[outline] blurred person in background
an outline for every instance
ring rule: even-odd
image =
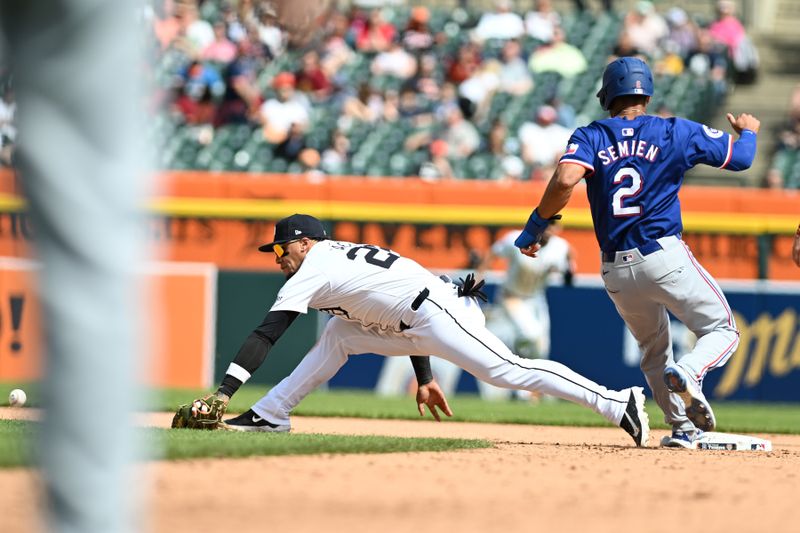
[[[219,104],[214,122],[215,127],[227,124],[245,124],[251,122],[258,122],[259,111],[263,101],[261,94],[257,86],[257,74],[265,59],[261,55],[260,44],[251,40],[246,34],[237,44],[238,55],[231,63],[226,66],[223,75],[225,86],[225,91]]]
[[[377,53],[387,51],[395,40],[397,33],[396,28],[390,23],[384,20],[380,9],[372,9],[366,21],[356,29],[356,47],[360,52],[367,53]]]
[[[12,162],[13,152],[13,148],[16,137],[16,127],[15,122],[16,104],[13,87],[9,85],[5,89],[0,96],[0,166],[10,166]]]
[[[443,137],[449,148],[448,156],[452,158],[467,158],[477,150],[480,144],[480,136],[478,131],[472,123],[465,119],[462,110],[457,106],[451,106],[446,115],[446,128]]]
[[[204,50],[215,41],[215,35],[212,25],[207,21],[201,18],[198,9],[197,0],[185,0],[177,3],[176,8],[176,16],[180,22],[182,48],[190,58],[199,58]]]
[[[201,53],[201,59],[221,63],[230,63],[236,57],[237,51],[236,45],[227,38],[226,27],[225,22],[219,21],[213,24],[214,36],[214,41],[207,46]]]
[[[565,32],[560,27],[554,29],[552,41],[536,49],[529,59],[529,67],[534,74],[544,72],[556,72],[565,78],[572,77],[582,73],[587,70],[587,61],[581,50],[566,41]]]
[[[143,97],[138,66],[143,64],[142,46],[143,26],[137,26],[137,3],[128,1],[65,0],[55,1],[0,3],[1,47],[11,67],[19,105],[17,162],[36,234],[36,254],[42,265],[38,286],[42,305],[45,336],[45,374],[40,388],[43,420],[36,433],[37,456],[44,484],[47,530],[59,533],[127,533],[138,529],[140,483],[135,482],[131,463],[140,453],[139,437],[135,434],[133,412],[144,396],[135,383],[143,353],[138,277],[143,259],[144,216],[140,211],[147,185]],[[94,397],[91,416],[76,416],[75,398],[82,395]]]
[[[656,10],[652,2],[642,0],[637,3],[636,7],[626,14],[623,25],[623,30],[629,37],[634,48],[652,58],[657,57],[660,43],[669,33],[669,28],[665,20]]]
[[[527,34],[531,37],[541,42],[548,42],[552,41],[554,28],[561,26],[561,18],[558,12],[553,8],[551,0],[536,0],[534,3],[534,9],[526,13],[524,22]]]
[[[312,49],[305,52],[302,57],[300,70],[295,74],[296,78],[296,89],[308,95],[313,102],[320,103],[326,102],[330,97],[333,92],[334,88],[328,76],[322,68],[320,64],[319,54],[316,50]]]
[[[520,15],[512,11],[513,7],[513,0],[494,0],[495,11],[483,13],[472,33],[472,38],[478,42],[483,42],[490,39],[508,39],[519,38],[523,36],[525,32],[525,28],[523,20]]]
[[[423,163],[420,170],[420,176],[423,180],[432,181],[447,179],[451,179],[455,177],[453,170],[447,157],[449,150],[448,144],[444,140],[438,139],[430,143],[429,149],[431,159]]]
[[[260,117],[263,128],[265,140],[273,144],[280,144],[286,141],[291,136],[296,139],[299,135],[304,134],[309,125],[310,119],[309,106],[307,100],[299,95],[295,90],[295,75],[289,72],[281,72],[275,76],[272,84],[277,97],[268,100],[261,106]]]
[[[487,316],[486,327],[520,356],[531,359],[549,359],[551,342],[549,309],[546,296],[546,289],[549,284],[563,281],[567,285],[571,285],[575,268],[572,248],[566,240],[557,235],[561,226],[551,225],[542,236],[542,247],[535,258],[522,255],[513,243],[520,233],[519,229],[508,232],[495,242],[481,264],[481,271],[489,270],[498,259],[505,261],[505,272],[499,294]],[[508,392],[497,389],[495,393],[508,397]],[[531,397],[523,394],[523,398]]]
[[[401,41],[404,48],[413,53],[418,53],[428,51],[433,48],[435,42],[435,38],[428,25],[430,18],[430,12],[426,6],[416,6],[411,9],[410,16],[406,27],[402,33]]]
[[[793,259],[796,265],[800,268],[800,226],[799,224],[795,234],[792,253],[793,253]]]
[[[321,167],[324,172],[328,174],[344,174],[349,160],[350,141],[342,131],[337,129],[333,131],[331,145],[323,151],[321,158]]]
[[[376,55],[371,65],[371,71],[373,75],[380,76],[391,76],[402,80],[406,80],[412,77],[416,73],[417,63],[416,59],[404,49],[399,41],[392,41],[387,48]]]
[[[523,161],[534,166],[534,174],[542,179],[554,169],[557,162],[566,149],[567,143],[572,132],[556,122],[559,113],[552,106],[544,105],[537,110],[534,122],[526,122],[520,127],[518,135],[521,144]]]
[[[502,51],[502,61],[499,73],[499,91],[514,95],[519,95],[524,94],[532,90],[534,85],[533,80],[527,65],[522,56],[522,51],[520,43],[515,39],[510,39],[504,45]]]

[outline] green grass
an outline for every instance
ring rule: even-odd
[[[473,395],[455,395],[448,399],[454,414],[453,421],[474,422],[599,427],[609,425],[604,419],[590,410],[569,402],[561,401],[549,403],[544,402],[534,406],[522,401],[508,401],[490,402]],[[348,417],[391,419],[419,419],[414,399],[410,397],[380,397],[369,391],[337,391],[330,392],[315,392],[305,398],[294,413],[301,416]],[[718,431],[727,432],[800,434],[800,404],[724,402],[714,402],[713,406],[718,420]],[[173,390],[162,391],[151,399],[150,407],[156,410],[174,410],[177,405],[208,392],[199,390]],[[244,386],[233,398],[229,407],[230,412],[240,412],[246,410],[269,389],[265,386]],[[649,401],[646,406],[653,428],[666,429],[661,411],[653,401]]]
[[[399,438],[395,437],[306,434],[235,433],[231,432],[153,429],[141,429],[147,449],[153,454],[150,459],[181,460],[203,458],[239,458],[244,457],[325,454],[368,454],[410,452],[434,452],[493,447],[490,441],[475,439],[435,438]],[[34,457],[29,445],[38,422],[0,420],[0,468],[33,465]]]

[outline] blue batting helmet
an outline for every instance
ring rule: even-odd
[[[654,88],[652,73],[646,63],[638,58],[630,57],[623,57],[615,60],[606,66],[603,76],[603,85],[597,95],[603,108],[609,110],[614,99],[620,96],[629,95],[653,96]]]

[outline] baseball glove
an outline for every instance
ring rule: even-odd
[[[458,287],[458,297],[472,297],[480,299],[484,302],[488,302],[488,298],[486,294],[482,289],[485,283],[485,280],[476,281],[474,273],[468,273],[465,278],[460,278],[456,284]]]
[[[215,394],[211,394],[202,398],[194,400],[191,404],[184,404],[179,407],[173,418],[171,428],[182,428],[206,430],[212,430],[217,429],[218,425],[225,413],[227,406],[227,401]]]

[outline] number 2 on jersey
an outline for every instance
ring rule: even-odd
[[[391,267],[391,266],[400,256],[388,250],[374,246],[368,245],[362,245],[350,248],[346,255],[348,259],[355,260],[358,256],[358,252],[363,249],[368,251],[363,257],[367,263],[387,269]],[[382,252],[387,256],[382,259],[378,258],[377,255]]]
[[[638,216],[642,214],[642,207],[638,205],[623,206],[623,201],[629,198],[637,196],[642,191],[642,177],[636,169],[630,167],[626,167],[620,169],[615,175],[613,181],[615,185],[623,182],[627,178],[631,178],[631,186],[621,187],[612,195],[612,201],[613,215],[616,217],[625,217]]]

